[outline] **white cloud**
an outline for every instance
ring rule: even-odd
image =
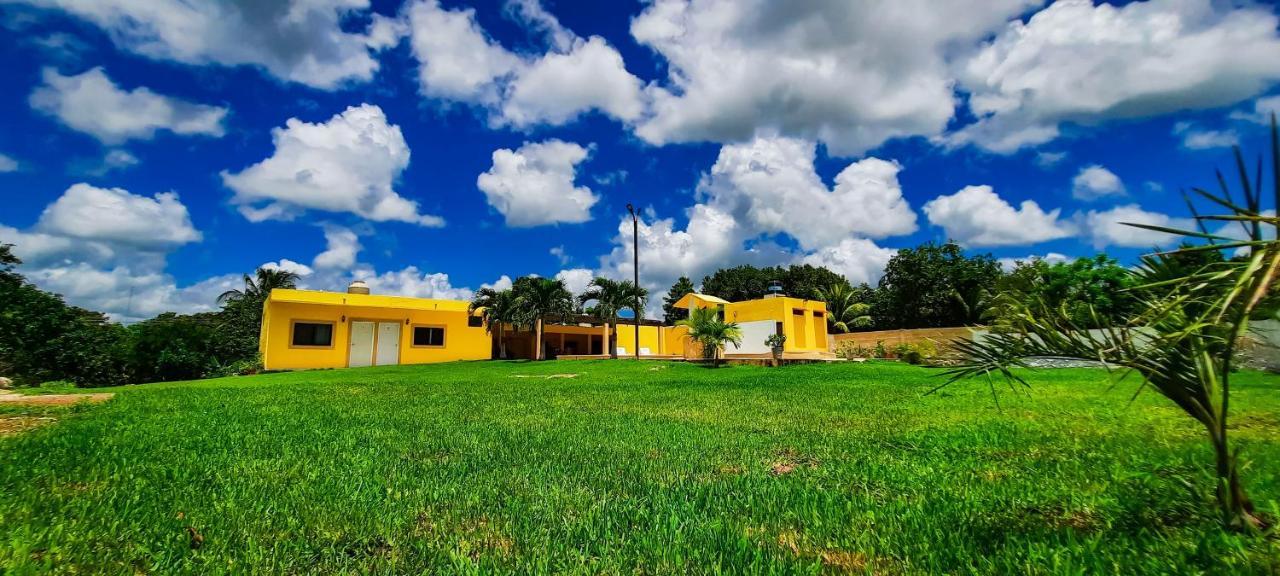
[[[441,226],[445,223],[441,217],[421,214],[417,203],[398,194],[393,187],[409,162],[410,152],[398,126],[390,124],[379,106],[364,104],[333,116],[328,122],[312,124],[291,117],[284,128],[272,129],[275,150],[272,156],[237,173],[221,172],[223,183],[235,192],[232,202],[239,205],[241,213],[252,222],[271,219],[291,219],[307,209],[351,213],[373,221],[399,221],[428,226]]]
[[[723,146],[715,164],[699,184],[698,194],[709,205],[741,222],[751,231],[759,233],[787,233],[807,249],[833,245],[854,233],[877,238],[915,232],[916,216],[903,197],[897,178],[900,165],[872,157],[850,164],[837,175],[835,189],[828,189],[814,169],[815,145],[811,142],[787,138],[757,138],[748,143]]]
[[[413,265],[400,270],[378,273],[371,268],[356,269],[352,278],[366,281],[372,293],[436,299],[470,300],[475,292],[469,288],[452,286],[448,273],[425,273]]]
[[[846,239],[835,245],[820,249],[800,259],[800,263],[824,267],[844,276],[853,284],[866,283],[873,285],[878,282],[889,260],[897,253],[896,249],[878,247],[873,241],[865,239]]]
[[[1046,212],[1033,200],[1024,200],[1017,209],[996,194],[990,186],[968,186],[949,196],[940,196],[926,203],[923,208],[930,222],[945,229],[949,237],[966,246],[972,247],[985,246],[1024,245],[1063,238],[1073,234],[1075,230],[1067,223],[1059,220],[1059,208]]]
[[[551,255],[555,256],[561,266],[566,265],[573,259],[567,253],[563,245],[553,247],[548,251]]]
[[[158,94],[144,87],[127,90],[120,89],[105,73],[100,66],[75,76],[64,76],[49,67],[43,70],[43,83],[34,90],[29,100],[33,108],[57,118],[68,127],[91,135],[105,143],[114,144],[133,139],[150,139],[161,129],[181,135],[223,136],[224,132],[223,122],[228,112],[227,108],[194,103]]]
[[[313,275],[314,269],[309,266],[287,259],[282,259],[276,262],[268,262],[261,265],[260,268],[271,270],[280,270],[294,273],[302,277]]]
[[[125,50],[151,58],[197,65],[216,64],[228,66],[253,65],[282,80],[297,82],[321,89],[332,89],[348,83],[368,81],[378,69],[378,63],[370,53],[370,48],[386,47],[386,33],[380,30],[369,34],[343,31],[347,17],[369,13],[369,0],[297,0],[264,2],[233,0],[193,2],[186,0],[27,0],[44,7],[58,8],[101,27],[116,45]]]
[[[1194,123],[1184,121],[1176,124],[1172,133],[1182,137],[1182,146],[1187,149],[1198,150],[1229,147],[1239,144],[1239,135],[1233,130],[1214,130],[1198,128]]]
[[[1043,255],[1030,255],[1018,258],[1000,258],[998,261],[1004,271],[1008,272],[1013,270],[1019,262],[1028,263],[1034,261],[1041,261],[1051,265],[1053,264],[1070,262],[1075,259],[1068,256],[1055,252],[1051,252]]]
[[[521,55],[510,51],[488,36],[478,23],[473,9],[446,10],[435,0],[416,0],[406,11],[410,29],[413,52],[419,63],[420,92],[427,97],[481,106],[489,112],[491,123],[523,128],[543,124],[564,124],[593,109],[626,122],[638,118],[644,107],[640,81],[626,70],[621,55],[601,37],[579,38],[565,28],[535,0],[522,0],[508,4],[508,13],[523,24],[550,36],[551,50],[542,55]]]
[[[315,268],[325,270],[333,270],[350,269],[355,265],[357,256],[362,247],[357,234],[349,228],[333,225],[325,225],[323,228],[326,241],[326,250],[316,255],[312,264]]]
[[[954,115],[955,97],[946,55],[947,48],[978,40],[1037,1],[1033,0],[998,0],[976,3],[951,3],[926,0],[895,0],[804,2],[771,2],[764,0],[656,0],[631,22],[631,36],[666,59],[668,74],[665,86],[651,86],[652,116],[641,121],[636,133],[653,144],[695,141],[736,142],[762,134],[776,134],[823,141],[837,155],[857,155],[895,136],[939,135]]]
[[[491,169],[477,177],[477,185],[485,195],[489,204],[505,217],[507,226],[526,227],[560,223],[580,223],[591,219],[590,209],[600,200],[587,186],[575,186],[576,166],[588,158],[589,150],[577,144],[553,139],[539,143],[526,142],[518,150],[500,149],[493,152]]]
[[[640,80],[628,72],[620,54],[601,37],[594,36],[585,41],[577,40],[569,53],[550,53],[534,62],[520,73],[511,84],[508,96],[502,108],[502,116],[508,122],[518,127],[544,123],[556,125],[567,123],[586,111],[600,110],[612,117],[625,121],[632,121],[639,117],[644,108]]]
[[[503,274],[498,279],[491,283],[483,283],[480,288],[487,288],[497,290],[499,291],[511,289],[513,286],[513,281],[510,276]]]
[[[1112,119],[1149,117],[1182,110],[1218,107],[1256,96],[1280,78],[1280,39],[1277,35],[1277,16],[1267,7],[1198,0],[1151,0],[1118,7],[1105,3],[1095,5],[1089,0],[1060,0],[1034,15],[1028,22],[1014,21],[958,68],[961,87],[970,92],[970,109],[982,119],[947,138],[951,145],[973,143],[996,152],[1007,152],[1055,139],[1062,123],[1092,124]]]
[[[1072,180],[1072,196],[1078,200],[1091,201],[1110,196],[1123,196],[1126,192],[1125,187],[1119,177],[1101,165],[1094,164],[1081,169]]]
[[[1269,126],[1273,115],[1280,116],[1280,95],[1259,98],[1253,102],[1253,107],[1252,111],[1236,111],[1231,113],[1230,118],[1238,120],[1244,120],[1263,125]]]
[[[29,270],[24,268],[22,272],[28,279],[41,288],[61,295],[70,303],[84,308],[104,312],[115,321],[132,322],[153,317],[164,312],[194,313],[217,310],[217,295],[227,290],[242,287],[241,276],[234,274],[216,276],[185,287],[178,287],[170,275],[156,271],[138,271],[124,265],[102,270],[83,262],[65,266],[58,266]]]
[[[1195,222],[1187,218],[1176,218],[1165,214],[1145,211],[1135,204],[1121,205],[1105,211],[1090,211],[1082,217],[1094,246],[1100,249],[1109,246],[1148,248],[1170,245],[1180,240],[1179,236],[1126,225],[1123,223],[1133,223],[1159,226],[1182,230],[1195,230]]]
[[[16,172],[20,167],[18,161],[7,155],[0,153],[0,173]]]
[[[70,187],[56,201],[44,209],[35,228],[41,233],[140,249],[162,250],[201,240],[201,234],[192,225],[187,208],[180,201],[176,193],[168,192],[158,194],[153,198],[136,195],[119,188],[103,189],[80,183]]]
[[[569,292],[577,296],[585,292],[588,286],[594,278],[595,274],[592,270],[583,268],[570,269],[562,270],[555,275],[554,279],[563,281]]]

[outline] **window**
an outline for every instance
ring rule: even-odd
[[[444,347],[445,330],[443,327],[429,326],[415,326],[413,330],[413,335],[412,346],[417,347]]]
[[[472,315],[468,317],[468,326],[474,328],[483,327],[484,325],[483,317],[481,316]]]
[[[815,319],[820,319],[824,317],[825,316],[823,312],[815,311],[813,315]]]
[[[793,309],[793,314],[799,316],[803,316],[804,314],[804,309]]]
[[[294,322],[293,327],[291,344],[296,347],[332,347],[333,329],[333,323],[305,322]]]

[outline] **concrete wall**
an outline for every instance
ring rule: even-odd
[[[738,323],[743,335],[741,348],[729,342],[724,352],[728,354],[755,354],[768,353],[772,350],[765,344],[765,340],[776,332],[776,323],[770,319],[750,322],[744,322]]]
[[[944,328],[907,329],[833,334],[828,337],[828,350],[835,353],[841,345],[874,348],[879,341],[887,348],[891,348],[899,344],[912,344],[930,340],[941,346],[952,341],[970,338],[973,334],[985,332],[982,328],[954,327]]]

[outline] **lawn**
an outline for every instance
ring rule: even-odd
[[[1128,402],[1137,382],[1111,383],[1100,369],[1036,371],[1029,391],[1000,388],[998,409],[985,382],[964,383],[927,397],[937,372],[894,363],[722,368],[626,361],[561,361],[534,364],[497,362],[289,373],[116,389],[116,398],[102,405],[38,410],[58,422],[0,439],[0,573],[579,573],[1065,573],[1069,574],[1274,573],[1280,565],[1280,541],[1224,534],[1214,517],[1209,448],[1194,423],[1153,393]],[[1276,515],[1280,479],[1280,377],[1244,372],[1236,381],[1234,433],[1251,463],[1244,479],[1258,505]]]

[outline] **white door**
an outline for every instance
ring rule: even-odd
[[[349,367],[362,367],[372,365],[373,361],[374,338],[375,332],[375,322],[353,322],[351,324],[351,335],[349,347]]]
[[[399,363],[399,345],[401,329],[400,323],[396,322],[384,322],[378,324],[378,331],[376,361],[376,365],[395,365]]]

